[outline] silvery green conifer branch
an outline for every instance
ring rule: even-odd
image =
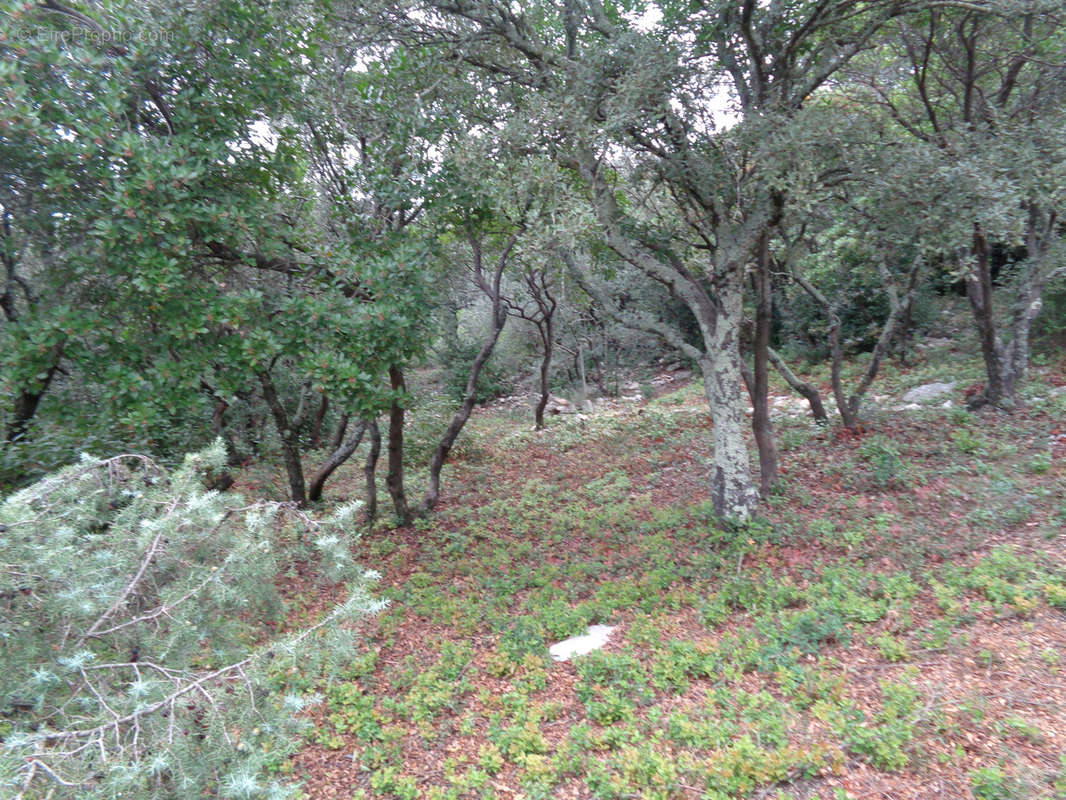
[[[154,798],[193,796],[209,791],[236,796],[290,797],[293,788],[265,776],[295,745],[300,712],[314,698],[286,692],[284,669],[298,661],[304,676],[344,661],[355,641],[341,628],[383,606],[366,589],[375,574],[357,567],[350,555],[357,506],[345,506],[328,518],[315,517],[284,503],[252,503],[204,489],[205,476],[224,464],[225,448],[218,442],[169,473],[145,457],[89,458],[0,502],[0,544],[7,554],[0,581],[17,584],[0,623],[0,655],[10,667],[0,674],[0,704],[8,722],[0,747],[0,793],[23,798],[73,794],[80,798],[113,797],[123,794]],[[253,648],[247,641],[263,638],[258,619],[277,620],[282,604],[272,583],[290,544],[297,539],[313,545],[319,574],[349,583],[349,598],[309,628]]]

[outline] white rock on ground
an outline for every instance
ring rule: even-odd
[[[922,385],[914,388],[907,392],[902,398],[904,403],[914,403],[929,400],[953,391],[956,384],[955,380],[948,383],[936,382]]]
[[[610,633],[614,631],[616,626],[593,625],[588,628],[586,635],[572,637],[549,647],[549,653],[555,661],[566,661],[575,656],[583,655],[601,648],[607,643]]]

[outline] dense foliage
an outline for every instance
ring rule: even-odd
[[[827,419],[820,396],[781,357],[799,351],[834,364],[833,392],[845,426],[858,426],[862,401],[883,360],[929,319],[939,291],[966,291],[985,356],[989,381],[974,402],[1010,408],[1027,370],[1030,337],[1046,291],[1054,293],[1062,277],[1063,117],[1063,35],[1058,5],[997,0],[973,4],[827,2],[671,4],[444,2],[346,4],[296,0],[168,6],[116,4],[92,13],[51,0],[10,8],[0,41],[8,95],[0,112],[4,280],[0,301],[0,413],[5,430],[0,479],[13,486],[84,448],[148,448],[167,458],[223,435],[232,462],[281,458],[296,502],[321,497],[322,482],[360,445],[359,435],[388,411],[390,485],[400,519],[408,519],[402,472],[406,372],[421,365],[444,367],[441,382],[460,406],[430,468],[435,497],[442,464],[473,403],[503,390],[534,356],[540,361],[537,425],[553,380],[607,386],[603,368],[646,356],[650,336],[703,372],[715,429],[712,481],[722,515],[748,517],[776,480],[774,437],[765,403],[770,363]],[[761,476],[748,475],[741,381],[750,391]],[[849,390],[838,379],[844,353],[872,352],[870,370]],[[315,450],[320,467],[305,490],[304,463]]]
[[[553,390],[576,398],[554,410],[597,413],[590,395],[644,394],[682,374],[702,389],[712,425],[701,474],[716,519],[747,526],[781,486],[769,384],[774,368],[821,422],[863,432],[870,390],[889,358],[904,361],[923,332],[943,336],[941,308],[965,294],[969,328],[983,355],[984,379],[968,373],[967,404],[1011,412],[1021,403],[1034,336],[1061,345],[1066,289],[1066,21],[1061,0],[709,0],[693,3],[640,0],[257,0],[194,0],[185,4],[4,0],[0,12],[0,441],[0,609],[1,786],[31,797],[59,788],[81,797],[285,796],[291,789],[269,777],[290,750],[303,697],[284,694],[283,668],[297,657],[310,680],[351,650],[342,622],[375,608],[351,559],[349,531],[376,524],[379,476],[403,526],[439,507],[443,472],[476,405],[503,394],[527,394],[537,437]],[[273,579],[298,561],[303,575],[350,582],[347,604],[305,633],[263,641],[284,616]],[[359,452],[366,483],[365,513],[348,504],[326,523],[303,511],[327,498],[322,489]],[[286,474],[288,505],[263,505],[205,490],[234,483],[225,468]],[[878,436],[860,446],[877,489],[906,487],[901,450]],[[411,472],[429,486],[416,500],[404,481]],[[91,459],[82,452],[151,454]]]
[[[0,507],[0,547],[3,551],[0,698],[3,713],[0,782],[6,796],[43,797],[58,787],[76,789],[78,797],[288,797],[286,786],[267,775],[292,749],[302,724],[295,717],[310,698],[284,688],[284,670],[297,663],[305,677],[316,673],[316,664],[344,664],[352,652],[352,639],[343,627],[380,607],[365,591],[371,576],[351,562],[353,507],[344,507],[329,519],[315,520],[276,504],[248,503],[239,496],[205,490],[204,479],[224,467],[225,449],[221,443],[190,457],[172,474],[142,456],[82,460],[9,497]],[[261,643],[262,625],[274,626],[283,620],[284,605],[275,588],[275,576],[296,556],[310,559],[326,581],[346,583],[346,600],[311,629]]]

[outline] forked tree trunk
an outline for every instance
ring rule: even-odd
[[[798,274],[793,276],[797,282],[822,308],[829,322],[829,340],[831,355],[831,382],[833,394],[842,420],[846,428],[853,430],[859,428],[859,410],[861,401],[878,373],[881,362],[905,321],[909,318],[919,285],[918,279],[924,262],[920,253],[914,259],[907,273],[906,295],[900,298],[898,289],[887,267],[883,262],[879,265],[883,284],[891,310],[883,325],[877,342],[871,354],[871,362],[856,388],[849,396],[843,387],[842,370],[844,355],[840,340],[841,321],[832,304],[819,290]],[[795,388],[798,384],[789,379],[790,384]]]
[[[993,290],[988,243],[980,226],[975,224],[971,252],[971,268],[966,278],[967,291],[977,328],[986,370],[986,383],[983,393],[971,402],[971,409],[989,404],[1009,411],[1017,406],[1017,391],[1028,370],[1029,342],[1032,325],[1041,310],[1043,289],[1051,279],[1066,272],[1066,267],[1049,270],[1046,266],[1050,240],[1057,232],[1057,216],[1053,213],[1046,214],[1030,200],[1026,239],[1027,257],[1019,275],[1010,328],[1011,340],[1005,345],[997,333],[993,301]]]
[[[366,422],[360,422],[348,438],[343,442],[341,446],[335,449],[327,460],[313,475],[308,486],[308,501],[313,502],[321,501],[324,485],[333,472],[347,461],[359,446],[367,426]]]
[[[523,305],[512,301],[506,301],[512,313],[529,322],[536,327],[543,349],[543,355],[539,371],[540,383],[540,395],[535,410],[535,430],[542,430],[544,426],[544,412],[549,400],[550,392],[550,369],[554,345],[554,330],[553,323],[557,302],[552,294],[551,280],[543,269],[538,270],[530,269],[525,274],[523,278],[527,293],[536,305],[535,311],[527,311]]]
[[[263,371],[259,376],[265,400],[273,416],[281,445],[283,461],[289,482],[291,500],[299,506],[304,506],[307,502],[305,483],[298,441],[306,407],[307,393],[306,386],[303,392],[297,412],[290,422],[270,374]]]

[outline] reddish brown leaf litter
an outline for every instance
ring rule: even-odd
[[[1007,545],[1060,571],[1063,567],[1060,524],[1066,478],[1057,442],[1061,430],[1039,411],[1009,420],[1010,429],[989,434],[982,448],[1003,451],[999,479],[967,452],[968,438],[952,447],[952,423],[945,415],[936,426],[907,415],[880,419],[858,433],[814,430],[800,447],[782,451],[783,500],[766,506],[770,527],[783,533],[742,552],[735,574],[769,572],[802,588],[821,574],[822,564],[841,562],[871,573],[916,575],[945,566],[969,568],[994,547]],[[1066,745],[1066,674],[1058,659],[1066,657],[1066,614],[1041,602],[1009,613],[987,604],[964,611],[950,641],[939,647],[921,645],[916,630],[944,615],[926,584],[903,613],[894,611],[845,642],[828,641],[800,664],[827,665],[843,680],[843,696],[873,720],[885,706],[884,686],[901,681],[919,688],[918,722],[902,768],[877,768],[869,757],[850,751],[814,712],[791,720],[790,743],[833,753],[813,775],[794,774],[785,786],[761,785],[749,791],[752,797],[915,799],[974,797],[974,773],[1003,770],[1031,789],[1031,796],[1045,796]],[[394,765],[415,781],[414,797],[442,797],[458,765],[478,765],[507,696],[514,696],[524,678],[498,671],[499,633],[485,626],[462,630],[404,608],[411,576],[441,562],[441,542],[468,529],[466,512],[518,495],[534,479],[573,493],[612,472],[626,475],[634,530],[657,515],[706,502],[709,436],[704,414],[682,415],[670,435],[616,433],[557,449],[550,433],[516,447],[486,445],[480,464],[458,462],[449,467],[446,499],[430,533],[416,528],[374,531],[361,545],[360,555],[383,573],[381,588],[401,595],[385,626],[368,625],[369,645],[378,652],[378,667],[367,685],[382,708],[405,691],[394,683],[405,663],[431,670],[443,641],[471,647],[474,683],[425,728],[410,723],[398,741]],[[561,569],[593,557],[607,570],[648,557],[635,540],[574,525],[574,533],[542,547],[501,515],[487,521],[487,542],[503,553],[521,553],[508,566],[518,574],[548,566]],[[328,747],[311,743],[291,762],[308,798],[405,797],[374,782],[374,770],[361,762],[369,744],[347,732]],[[589,723],[587,707],[577,697],[575,664],[548,664],[544,686],[530,693],[530,703],[553,712],[536,724],[548,760],[565,752],[573,727]],[[655,612],[652,625],[663,641],[686,641],[708,650],[752,628],[742,612],[711,626],[699,608],[710,587],[682,579],[680,608]],[[658,693],[653,704],[639,707],[633,724],[704,707],[716,681],[700,677],[682,691]],[[861,455],[865,443],[881,435],[898,444],[909,471],[899,485],[876,486]],[[461,792],[460,797],[527,798],[524,767],[508,758],[480,789]],[[699,527],[688,524],[662,532],[669,563],[683,565],[699,558]],[[647,615],[633,608],[620,610],[607,652],[644,654],[634,626]],[[459,599],[484,593],[477,576],[464,572],[462,552],[435,578]],[[778,676],[756,670],[729,686],[741,691],[784,698]],[[553,784],[550,797],[595,798],[584,775],[563,774]],[[880,635],[897,639],[917,654],[895,663],[870,642]],[[700,798],[707,790],[680,780],[654,797]],[[1025,472],[1027,460],[1039,456],[1041,440],[1055,457],[1049,470]],[[521,588],[509,600],[516,616],[536,591]],[[317,727],[329,727],[324,707],[312,717]],[[557,577],[551,585],[562,592],[567,582]],[[663,740],[662,753],[680,753]],[[486,414],[473,424],[493,422]]]

